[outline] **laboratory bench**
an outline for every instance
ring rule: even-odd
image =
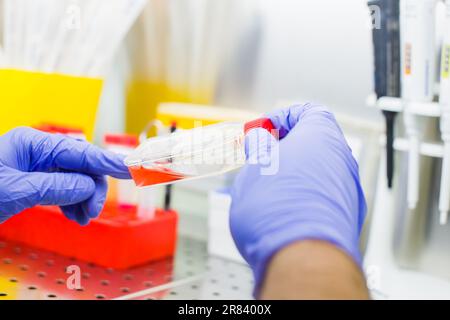
[[[207,242],[184,236],[178,238],[175,257],[149,263],[125,270],[115,270],[98,266],[94,264],[16,243],[0,239],[0,299],[25,299],[42,300],[65,299],[83,300],[92,299],[152,300],[183,299],[252,299],[253,278],[248,266],[225,259],[209,255],[207,251]],[[80,288],[69,289],[67,281],[72,274],[67,272],[70,266],[79,266]]]

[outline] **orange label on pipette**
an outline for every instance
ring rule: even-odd
[[[407,75],[411,75],[412,65],[411,67],[412,55],[412,45],[408,43],[405,47],[405,62],[404,66],[405,68],[405,74]]]
[[[171,182],[179,180],[186,178],[186,176],[175,172],[169,169],[165,168],[145,168],[141,166],[137,166],[133,167],[129,167],[130,173],[135,183],[138,187],[142,187],[147,186]]]

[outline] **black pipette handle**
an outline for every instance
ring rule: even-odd
[[[164,209],[165,211],[170,210],[171,204],[171,199],[172,187],[171,185],[167,185],[165,189],[164,205]],[[173,122],[170,127],[170,132],[172,133],[176,131],[176,124],[177,123]]]
[[[394,135],[394,130],[395,118],[397,114],[396,112],[388,111],[383,111],[384,116],[386,121],[386,169],[388,188],[392,188],[393,183],[394,165],[395,164],[394,159],[394,146],[393,148],[395,133]]]

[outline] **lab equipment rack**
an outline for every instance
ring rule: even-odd
[[[364,258],[364,269],[366,274],[368,286],[373,296],[380,299],[448,299],[450,295],[450,281],[446,279],[424,272],[403,268],[398,265],[395,257],[393,244],[395,239],[396,201],[394,191],[387,188],[385,183],[377,183],[372,219],[370,225],[368,242]],[[405,102],[401,98],[383,97],[377,99],[375,95],[370,95],[365,103],[370,107],[401,113],[407,107],[409,112],[416,116],[432,118],[437,118],[441,116],[443,106],[437,102]],[[419,152],[421,156],[439,158],[444,157],[444,147],[441,141],[420,141]],[[409,152],[409,145],[407,137],[396,137],[394,141],[394,149],[398,151]],[[378,172],[378,181],[385,181],[386,161],[382,159]],[[381,137],[380,142],[381,146],[385,145],[385,137]]]

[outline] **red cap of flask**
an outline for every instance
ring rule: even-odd
[[[271,120],[267,118],[258,118],[260,119],[253,120],[246,123],[245,122],[244,129],[244,134],[247,134],[248,131],[255,128],[261,128],[265,129],[275,136],[275,128]]]

